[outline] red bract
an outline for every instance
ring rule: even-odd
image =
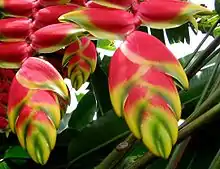
[[[5,19],[1,19],[0,22],[0,41],[24,41],[29,35],[31,20],[27,18],[9,18]]]
[[[97,57],[96,49],[94,44],[87,38],[81,38],[79,42],[76,42],[71,45],[67,48],[63,59],[63,64],[65,65],[69,60],[68,69],[68,77],[71,79],[72,85],[77,91],[81,86],[83,84],[88,80],[90,74],[94,72],[96,67]]]
[[[127,9],[131,7],[133,3],[135,3],[138,1],[134,0],[93,0],[95,3],[108,7],[122,9]]]
[[[42,59],[36,58],[31,57],[24,62],[19,70],[16,75],[16,77],[20,84],[21,84],[25,87],[30,89],[34,89],[47,90],[52,91],[60,95],[63,99],[68,100],[69,100],[69,93],[67,87],[64,82],[63,79],[57,70],[48,62]]]
[[[95,1],[89,1],[86,3],[86,7],[91,8],[110,8],[105,6],[104,6],[94,2]]]
[[[7,112],[8,100],[8,96],[9,90],[11,83],[12,79],[14,78],[15,74],[13,70],[5,69],[0,69],[0,131],[2,132],[6,132],[8,128]]]
[[[73,22],[79,25],[90,33],[94,36],[98,38],[107,39],[122,39],[127,35],[132,32],[135,28],[135,20],[133,14],[130,13],[126,11],[114,9],[100,8],[83,8],[83,9],[67,13],[67,14],[62,15],[59,19],[60,21],[65,22]]]
[[[48,25],[59,23],[58,19],[61,15],[71,11],[73,11],[80,7],[77,5],[72,4],[70,5],[60,5],[47,7],[40,10],[35,14],[34,19],[35,19],[33,25],[34,29],[38,29],[44,27]]]
[[[27,16],[27,17],[32,15],[32,11],[34,7],[35,1],[37,0],[0,0],[0,8],[4,11],[5,15],[14,16]]]
[[[169,28],[176,27],[189,21],[197,28],[197,23],[193,15],[198,13],[201,12],[207,12],[211,13],[209,10],[201,6],[190,3],[191,2],[176,0],[167,0],[163,1],[159,0],[149,0],[147,1],[141,2],[138,8],[137,18],[138,17],[139,17],[143,24],[149,26],[153,28]]]
[[[70,3],[75,4],[82,6],[85,6],[87,0],[71,0]]]
[[[50,91],[45,90],[34,90],[28,89],[24,87],[14,78],[9,94],[8,113],[9,124],[12,131],[17,134],[20,143],[23,148],[27,149],[29,154],[35,162],[42,164],[42,165],[46,163],[49,157],[51,150],[54,148],[56,140],[56,129],[58,128],[60,121],[60,110],[58,100],[56,95]],[[35,142],[38,142],[37,147]]]
[[[49,53],[57,51],[75,41],[77,36],[79,36],[85,30],[73,24],[63,23],[58,23],[60,24],[55,24],[44,27],[36,31],[31,37],[32,42],[31,42],[33,49],[40,53]]]
[[[38,3],[43,6],[45,7],[48,6],[61,5],[69,3],[71,0],[38,0]]]
[[[0,67],[3,68],[19,68],[21,65],[23,61],[32,55],[32,51],[29,45],[25,42],[0,42]]]

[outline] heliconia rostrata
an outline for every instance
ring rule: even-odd
[[[151,152],[158,156],[168,158],[173,146],[176,142],[178,134],[177,122],[181,115],[181,105],[174,79],[186,90],[189,86],[187,78],[183,69],[170,51],[166,48],[164,44],[154,37],[145,33],[135,30],[142,25],[160,29],[177,27],[189,21],[197,28],[197,24],[193,16],[199,12],[210,13],[206,8],[185,1],[175,0],[147,0],[143,1],[135,0],[93,0],[89,1],[81,0],[0,0],[0,10],[3,17],[0,22],[0,128],[2,132],[10,130],[16,134],[22,147],[26,150],[34,161],[43,165],[48,161],[50,154],[56,143],[56,131],[59,127],[61,118],[69,101],[69,92],[63,80],[66,76],[71,79],[72,85],[75,89],[79,89],[82,84],[87,81],[91,73],[95,71],[97,59],[96,47],[92,40],[97,39],[123,40],[122,44],[115,52],[111,60],[109,71],[109,90],[113,107],[117,115],[124,117],[131,131],[137,138],[141,139]],[[47,59],[44,53],[54,53],[54,59]],[[67,72],[62,72],[62,64]],[[60,60],[56,55],[63,55]]]

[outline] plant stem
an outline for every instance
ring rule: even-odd
[[[217,153],[210,166],[209,169],[219,169],[220,167],[220,148]]]
[[[207,98],[208,99],[204,101],[195,112],[190,115],[182,124],[180,127],[180,129],[184,127],[194,120],[196,118],[202,114],[206,111],[213,107],[215,105],[219,102],[219,99],[218,99],[220,96],[220,88],[215,91],[217,92],[215,92]]]
[[[166,169],[176,169],[177,166],[183,155],[184,151],[186,148],[191,139],[191,137],[186,138],[183,142],[182,142],[176,146],[172,154],[171,158],[170,158],[168,163],[166,167]]]
[[[175,169],[177,166],[182,157],[183,154],[187,146],[191,139],[191,137],[189,137],[175,147],[174,152],[173,152],[171,157],[166,168],[167,169]],[[198,113],[197,116],[201,115],[202,111],[198,112],[199,107],[206,98],[209,93],[209,91],[213,83],[213,81],[216,75],[220,62],[220,54],[218,54],[218,58],[217,59],[216,64],[210,77],[207,84],[206,84],[205,88],[202,93],[202,95],[199,100],[197,104],[193,113]]]
[[[207,33],[203,39],[199,44],[192,54],[191,58],[187,61],[184,67],[185,69],[187,67],[197,53],[201,47],[204,43],[214,30],[217,26],[220,21],[220,18],[210,29]]]
[[[110,169],[114,168],[117,163],[124,157],[126,151],[127,152],[129,150],[136,140],[136,139],[133,134],[130,134],[126,140],[118,145],[102,162],[96,167],[94,168],[97,169]]]
[[[213,83],[213,81],[216,75],[217,71],[219,67],[220,61],[220,52],[217,57],[216,65],[215,66],[209,79],[207,85],[206,83],[205,89],[204,89],[200,98],[196,106],[194,111],[196,111],[200,108],[199,107],[206,98],[209,92],[209,90]]]
[[[208,123],[214,119],[215,119],[217,114],[220,113],[220,103],[218,104],[204,114],[199,117],[193,121],[185,127],[180,130],[179,133],[178,141],[176,142],[181,142],[182,140],[186,138],[196,130]],[[159,157],[154,156],[151,152],[148,152],[136,161],[130,166],[127,168],[125,169],[137,169],[146,165],[147,164],[151,163],[154,160],[158,158]]]
[[[204,65],[204,61],[207,57],[208,56],[219,46],[220,42],[220,36],[219,36],[215,38],[211,43],[200,55],[197,59],[197,60],[194,61],[193,64],[192,64],[186,69],[186,73],[189,79],[193,77],[197,72],[197,71],[201,69],[201,64],[202,66]]]

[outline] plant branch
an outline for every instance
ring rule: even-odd
[[[182,157],[183,154],[187,146],[191,139],[191,137],[188,137],[182,142],[178,145],[176,146],[169,161],[167,166],[166,169],[175,169],[177,166]],[[193,113],[197,112],[199,116],[202,112],[198,112],[199,107],[206,98],[208,96],[210,89],[212,85],[218,69],[219,68],[220,60],[220,54],[218,54],[218,56],[216,64],[210,77],[207,84],[206,84],[205,88],[202,93],[202,95],[199,100],[197,104]]]
[[[217,26],[220,21],[220,18],[210,29],[202,40],[192,54],[192,55],[188,61],[186,63],[184,67],[185,69],[187,67],[197,53],[201,47],[207,39],[212,33]]]
[[[209,55],[214,57],[219,51],[215,53],[213,51],[219,46],[220,42],[220,36],[219,36],[215,38],[211,43],[200,55],[197,59],[198,60],[195,60],[193,64],[192,64],[186,69],[186,73],[189,79],[193,77],[198,71],[199,70],[204,66],[204,61]],[[210,56],[209,58],[211,59]],[[210,55],[211,54],[213,55]]]
[[[219,169],[220,167],[220,148],[217,153],[210,166],[209,169]]]
[[[117,163],[124,157],[126,151],[127,152],[131,148],[134,143],[135,143],[136,139],[133,134],[130,134],[127,139],[118,145],[104,160],[96,167],[94,168],[97,169],[110,169],[114,168]]]
[[[168,163],[166,167],[166,169],[176,169],[177,166],[183,155],[184,151],[186,148],[191,139],[191,137],[186,138],[183,142],[182,142],[177,145],[176,146],[172,154],[171,158],[170,158]]]

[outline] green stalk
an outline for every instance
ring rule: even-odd
[[[130,134],[132,135],[129,135],[127,139],[123,142],[118,145],[102,162],[96,167],[94,168],[97,169],[111,169],[115,167],[120,160],[124,157],[126,151],[127,152],[131,148],[134,143],[135,143],[136,139],[134,136],[135,135]]]
[[[218,104],[204,114],[200,116],[185,127],[180,130],[179,133],[178,141],[176,142],[181,142],[181,141],[189,136],[198,129],[205,126],[203,125],[211,122],[211,121],[215,119],[218,114],[219,116],[220,110],[220,103]],[[144,167],[145,165],[150,163],[154,160],[158,158],[159,157],[154,156],[151,152],[148,152],[140,158],[127,168],[125,169],[139,169],[140,167]]]
[[[220,148],[217,153],[210,166],[208,169],[219,169],[220,167]]]
[[[177,166],[187,146],[191,139],[191,137],[189,137],[186,139],[178,145],[176,146],[167,166],[166,169],[175,169]],[[220,54],[218,54],[218,56],[216,64],[210,77],[208,82],[205,87],[205,88],[202,93],[202,95],[199,100],[195,108],[194,112],[200,113],[198,112],[199,107],[206,98],[209,93],[210,88],[212,85],[218,69],[219,68],[220,60]],[[199,112],[201,113],[203,112]],[[199,117],[199,114],[198,115]]]
[[[220,21],[220,18],[210,29],[207,33],[206,35],[202,40],[194,51],[192,55],[188,61],[186,63],[184,67],[185,69],[187,67],[197,53],[201,47],[207,39],[212,33],[217,26]]]
[[[212,56],[209,54],[213,53],[214,50],[219,46],[220,42],[220,36],[219,36],[215,38],[211,43],[200,55],[186,70],[186,73],[189,79],[191,79],[198,71],[199,70],[200,70],[203,65],[204,67],[204,61],[209,55]],[[212,55],[213,57],[216,55]]]
[[[199,116],[211,108],[219,102],[220,92],[220,88],[215,91],[217,92],[215,92],[202,103],[197,110],[188,117],[180,127],[181,128],[185,127],[187,125]]]
[[[177,166],[182,157],[187,146],[191,139],[191,137],[189,137],[187,138],[179,144],[177,145],[176,146],[172,154],[171,158],[170,158],[168,163],[166,167],[166,169],[175,169]]]

